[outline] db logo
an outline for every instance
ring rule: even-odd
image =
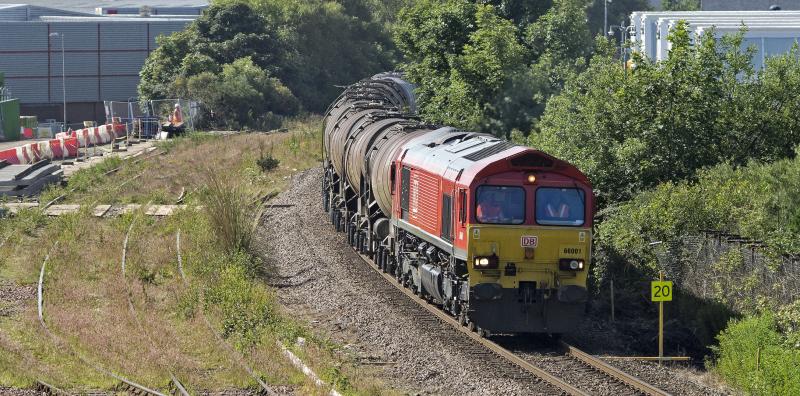
[[[526,248],[536,248],[538,245],[538,236],[522,236],[521,239],[521,247]]]

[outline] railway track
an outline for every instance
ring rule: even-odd
[[[261,389],[260,393],[264,395],[273,396],[277,394],[269,385],[265,383],[245,361],[243,356],[236,351],[229,343],[225,341],[219,333],[218,333],[200,308],[199,315],[207,328],[214,336],[219,344],[228,352],[232,359],[243,368],[254,381],[258,384]],[[189,289],[190,285],[183,268],[183,263],[181,251],[181,232],[179,228],[176,234],[176,244],[177,264],[180,277],[185,287]],[[199,306],[203,307],[202,294],[201,299]]]
[[[125,282],[126,296],[130,314],[134,320],[139,331],[147,338],[151,348],[154,352],[158,353],[155,343],[139,317],[132,300],[132,293],[128,284],[126,274],[126,265],[130,234],[135,224],[136,218],[134,218],[129,227],[124,238],[122,251],[121,266],[123,281]],[[170,382],[173,393],[179,394],[182,396],[190,396],[188,392],[184,386],[175,375],[172,370],[162,363],[161,365],[168,369],[168,373],[170,377]],[[159,354],[159,360],[163,359],[163,355]]]
[[[475,332],[460,324],[457,319],[451,316],[426,300],[416,295],[409,289],[399,284],[393,276],[382,271],[370,258],[355,251],[365,265],[383,278],[396,289],[401,292],[410,300],[422,307],[425,311],[410,312],[407,308],[403,312],[412,316],[414,320],[424,322],[439,321],[449,324],[471,340],[477,348],[471,348],[470,353],[482,357],[490,355],[497,356],[519,368],[525,372],[545,382],[562,393],[575,396],[591,395],[596,393],[596,389],[589,389],[566,379],[543,368],[526,358]],[[576,370],[561,370],[573,375],[570,377],[592,375],[595,382],[605,382],[605,389],[615,389],[614,394],[639,394],[657,396],[669,395],[668,393],[642,380],[624,372],[608,364],[600,359],[562,341],[558,344],[563,350],[563,359],[559,364],[570,364],[562,361],[569,360],[584,368]]]
[[[119,382],[118,388],[137,395],[158,396],[167,396],[165,394],[132,381],[125,377],[114,373],[102,367],[80,353],[64,339],[53,332],[47,324],[43,309],[44,303],[44,286],[46,267],[50,259],[51,253],[59,246],[57,241],[48,253],[43,261],[40,272],[37,291],[38,318],[42,328],[56,346],[67,348],[70,354],[92,369],[103,375],[113,379]],[[38,390],[46,394],[62,395],[71,393],[58,388],[46,381],[39,379],[36,384]],[[100,394],[99,392],[95,393],[90,392],[89,394]]]

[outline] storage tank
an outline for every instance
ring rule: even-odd
[[[338,175],[346,176],[345,156],[352,139],[363,133],[365,127],[383,114],[391,112],[396,113],[398,118],[404,118],[401,114],[416,111],[416,104],[413,85],[403,80],[401,75],[397,73],[382,73],[352,85],[345,90],[328,110],[324,122],[324,152]],[[352,179],[354,189],[360,190],[358,172]],[[354,164],[352,168],[357,172],[361,170],[362,166]],[[363,143],[368,145],[370,139]],[[358,147],[365,150],[369,147]]]
[[[375,142],[372,149],[367,157],[366,172],[369,176],[372,190],[375,199],[380,209],[387,217],[391,217],[392,198],[391,189],[392,162],[396,159],[401,149],[418,137],[424,136],[438,130],[442,133],[449,133],[451,129],[409,121],[397,124],[385,131]]]
[[[350,184],[356,193],[361,193],[361,189],[365,175],[366,159],[368,154],[375,144],[378,139],[389,129],[396,124],[409,121],[409,118],[401,117],[399,113],[393,112],[385,112],[381,113],[374,113],[369,118],[360,128],[352,133],[352,138],[348,140],[345,150],[345,160],[346,176]]]

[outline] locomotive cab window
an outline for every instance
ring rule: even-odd
[[[547,225],[580,226],[585,223],[585,191],[575,188],[558,188],[540,187],[536,192],[536,220],[538,224]]]
[[[523,224],[525,220],[525,193],[524,189],[520,187],[504,186],[481,186],[477,189],[476,206],[476,218],[479,223],[490,224],[497,224],[516,225]]]

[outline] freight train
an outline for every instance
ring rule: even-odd
[[[588,294],[586,284],[591,253],[594,197],[590,181],[573,165],[531,148],[517,145],[487,134],[464,131],[455,128],[427,124],[417,117],[414,87],[397,73],[382,73],[349,86],[329,108],[324,121],[324,150],[323,205],[337,231],[346,233],[351,245],[414,292],[439,306],[482,335],[536,333],[562,334],[573,328],[583,315]]]

